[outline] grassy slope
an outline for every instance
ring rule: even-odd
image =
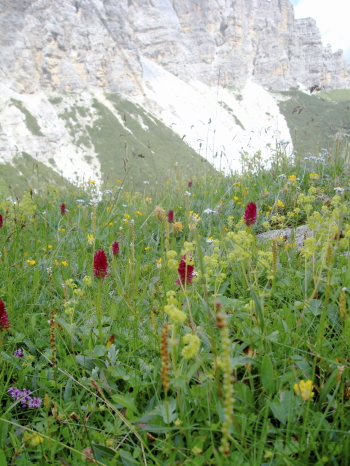
[[[46,184],[54,184],[58,186],[67,186],[71,184],[51,168],[36,160],[29,154],[23,152],[13,159],[13,165],[9,164],[0,164],[0,200],[9,196],[16,197],[20,196],[23,191],[31,187],[37,189]]]
[[[319,148],[331,149],[334,142],[334,137],[341,134],[350,133],[350,91],[346,90],[330,91],[326,100],[324,94],[316,95],[308,95],[299,91],[293,91],[279,92],[285,97],[290,99],[279,102],[280,111],[286,118],[293,139],[294,147],[302,153],[310,152],[318,156]],[[338,96],[338,101],[330,100],[330,96],[334,97]]]
[[[63,119],[68,130],[76,145],[88,148],[93,147],[99,159],[106,187],[117,179],[127,179],[132,185],[141,187],[143,181],[159,181],[173,171],[175,162],[179,168],[187,172],[189,177],[207,172],[213,173],[214,169],[200,156],[169,128],[154,117],[150,117],[141,107],[121,98],[117,95],[110,94],[106,96],[125,123],[125,127],[111,110],[95,98],[92,106],[95,114],[94,120],[90,110],[81,105],[67,107],[58,115]],[[91,116],[91,124],[86,124],[82,119],[87,116]]]

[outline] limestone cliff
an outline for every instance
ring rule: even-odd
[[[18,93],[34,93],[41,89],[59,92],[76,92],[86,88],[97,88],[110,92],[121,92],[131,95],[143,94],[141,56],[146,57],[182,79],[196,79],[210,85],[234,86],[244,84],[249,78],[265,87],[282,90],[301,83],[307,86],[318,84],[333,88],[350,86],[350,68],[345,62],[341,50],[333,54],[329,46],[323,48],[319,31],[314,20],[310,18],[295,20],[292,6],[288,0],[53,0],[0,0],[0,79]]]

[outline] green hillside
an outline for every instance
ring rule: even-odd
[[[135,186],[141,186],[143,181],[160,181],[174,170],[175,164],[190,177],[196,174],[213,173],[214,169],[174,132],[155,117],[150,115],[141,107],[114,94],[107,94],[107,99],[112,105],[117,115],[97,99],[93,100],[92,109],[84,107],[81,103],[70,107],[66,106],[63,111],[59,113],[59,117],[65,120],[65,124],[76,145],[89,150],[92,146],[101,164],[103,179],[106,186],[113,184],[116,179],[123,179]],[[61,100],[57,99],[53,103],[61,104]],[[89,155],[85,159],[89,161]],[[87,118],[90,122],[86,123]]]
[[[326,93],[309,95],[299,91],[293,90],[278,93],[281,97],[279,104],[280,111],[285,117],[292,136],[295,149],[304,154],[309,152],[317,156],[322,147],[330,151],[334,143],[334,138],[345,139],[350,132],[350,90],[337,90]]]
[[[17,155],[12,161],[13,163],[0,164],[0,200],[10,196],[15,199],[16,197],[21,196],[22,192],[31,188],[38,190],[43,186],[48,184],[52,184],[63,187],[70,186],[71,183],[48,166],[38,161],[29,154],[22,152]]]

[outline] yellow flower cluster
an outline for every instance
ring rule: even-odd
[[[196,356],[199,350],[200,346],[200,341],[199,337],[190,333],[188,333],[182,338],[183,342],[186,346],[182,349],[182,353],[181,353],[184,359],[191,359],[191,358]]]
[[[177,257],[177,255],[176,251],[172,250],[170,250],[166,252],[167,263],[167,267],[168,267],[173,270],[177,270],[178,266],[179,266],[178,262],[175,258]]]
[[[293,386],[293,388],[296,394],[301,397],[305,402],[314,396],[314,392],[312,391],[313,387],[313,382],[310,380],[305,381],[301,380],[301,381]]]
[[[233,242],[232,251],[228,255],[228,259],[233,259],[236,261],[242,261],[248,259],[252,257],[252,247],[254,243],[254,236],[245,230],[241,230],[236,233],[231,231],[226,234],[226,240]]]
[[[169,315],[170,318],[173,324],[180,324],[185,322],[187,318],[187,317],[186,313],[185,313],[176,307],[179,305],[178,301],[175,297],[176,293],[171,290],[167,292],[167,303],[168,303],[164,308],[164,312]]]

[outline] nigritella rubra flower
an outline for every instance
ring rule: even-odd
[[[0,228],[4,227],[3,226],[3,218],[1,214],[0,215]]]
[[[66,204],[64,203],[62,203],[60,207],[61,215],[65,215],[65,214],[67,210],[66,208]]]
[[[3,301],[1,299],[0,302],[0,332],[4,330],[8,330],[10,326],[9,320],[5,305]]]
[[[175,221],[175,217],[174,212],[173,210],[169,210],[168,214],[167,212],[168,223],[174,223]]]
[[[243,218],[246,225],[249,226],[254,225],[257,219],[257,207],[255,203],[254,202],[250,202],[246,207]]]
[[[180,264],[178,268],[178,275],[179,279],[175,282],[176,285],[185,284],[191,284],[193,279],[194,273],[193,257],[189,254],[188,256],[184,255],[180,262]]]
[[[94,277],[97,278],[102,278],[102,279],[106,277],[108,273],[108,263],[106,253],[101,249],[100,249],[95,252],[94,257]]]
[[[120,249],[119,244],[116,240],[112,245],[111,248],[113,256],[115,256],[119,255]]]

